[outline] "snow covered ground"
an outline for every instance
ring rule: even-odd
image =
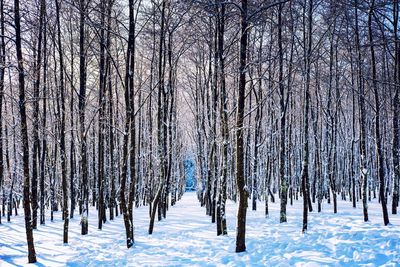
[[[248,211],[246,243],[248,251],[240,254],[234,253],[235,243],[235,223],[236,203],[229,202],[227,208],[228,236],[216,236],[215,224],[211,224],[210,217],[205,215],[205,209],[199,206],[194,192],[187,192],[177,205],[171,208],[167,214],[167,219],[156,223],[153,235],[148,236],[148,207],[141,207],[135,211],[136,235],[135,246],[128,250],[125,246],[123,222],[121,216],[114,221],[106,223],[102,231],[97,230],[96,213],[93,209],[89,221],[89,234],[81,237],[78,217],[70,221],[69,245],[62,245],[62,228],[61,213],[57,212],[55,222],[47,221],[45,226],[40,226],[33,232],[38,262],[36,266],[199,266],[373,266],[400,266],[400,215],[390,216],[391,226],[383,226],[380,207],[376,200],[369,204],[370,222],[363,223],[361,207],[352,208],[351,203],[338,201],[338,214],[333,214],[331,205],[324,204],[323,213],[312,212],[309,217],[309,230],[306,235],[301,234],[302,205],[300,200],[293,206],[288,205],[288,223],[279,224],[279,203],[270,203],[270,217],[266,219],[263,212],[264,208],[263,203],[259,203],[259,211]],[[23,215],[13,217],[11,223],[4,222],[0,226],[0,267],[27,265],[26,246]]]

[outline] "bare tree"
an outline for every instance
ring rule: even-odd
[[[14,0],[14,12],[15,34],[15,40],[18,65],[19,97],[19,110],[21,122],[21,127],[20,125],[22,141],[23,163],[23,172],[24,176],[23,191],[23,197],[25,220],[25,224],[28,247],[28,259],[29,263],[36,263],[36,254],[34,244],[32,228],[30,200],[30,183],[29,160],[29,149],[28,136],[27,121],[26,110],[25,87],[25,77],[23,60],[21,39],[20,8],[19,0]]]
[[[372,88],[374,93],[375,105],[375,136],[376,148],[377,166],[379,182],[379,194],[380,200],[382,207],[384,224],[387,225],[389,224],[389,220],[384,189],[385,191],[384,170],[384,165],[382,146],[381,142],[380,125],[380,102],[379,97],[377,80],[376,61],[372,28],[372,19],[375,7],[375,0],[372,0],[370,4],[368,15],[368,25],[369,41],[371,57],[371,64],[372,84]]]
[[[305,9],[304,16],[307,16],[304,19],[304,61],[305,68],[304,89],[304,101],[303,144],[303,153],[302,170],[301,179],[302,183],[303,203],[303,220],[302,233],[306,232],[308,227],[308,213],[309,181],[309,121],[310,99],[310,88],[311,70],[312,48],[313,3],[313,0],[305,1]]]

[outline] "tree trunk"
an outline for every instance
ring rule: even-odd
[[[16,35],[15,38],[17,59],[18,61],[18,68],[19,76],[18,74],[19,86],[19,108],[21,123],[21,129],[23,165],[23,175],[24,179],[23,188],[23,197],[25,220],[25,226],[27,239],[28,249],[28,259],[29,263],[36,263],[36,255],[34,245],[33,234],[32,230],[30,200],[30,183],[29,160],[29,148],[28,139],[27,122],[25,96],[25,75],[24,70],[21,40],[20,12],[19,5],[19,0],[14,0],[14,9],[15,31]]]
[[[1,217],[4,216],[5,208],[5,197],[4,178],[3,145],[3,104],[4,88],[5,66],[4,68],[5,62],[5,52],[4,29],[4,25],[5,21],[4,16],[4,0],[0,0],[0,29],[1,33],[0,42],[0,193],[2,193],[2,209],[0,212],[0,225],[1,223]]]
[[[75,154],[76,156],[75,145],[75,136],[74,131],[75,133],[74,118],[74,97],[75,93],[74,78],[74,67],[75,63],[74,46],[73,37],[74,35],[72,27],[72,21],[73,19],[71,15],[69,23],[70,31],[70,45],[71,49],[70,60],[70,98],[70,126],[72,130],[71,132],[70,151],[70,199],[71,203],[70,218],[72,219],[74,216],[74,212],[76,204],[76,185],[74,184],[79,181],[75,181],[76,163],[76,159]]]
[[[359,97],[360,128],[360,169],[362,184],[363,213],[364,221],[368,221],[368,211],[367,194],[368,178],[367,173],[366,136],[366,119],[365,100],[366,94],[365,96],[364,88],[362,70],[362,60],[360,48],[359,28],[358,21],[358,0],[355,0],[355,33],[357,57],[357,69],[358,71],[357,78]]]
[[[33,147],[32,170],[32,217],[32,225],[33,229],[37,229],[37,221],[38,199],[38,162],[40,155],[39,147],[40,143],[39,136],[39,93],[41,73],[42,55],[42,39],[44,28],[43,28],[45,12],[45,5],[46,5],[44,1],[40,1],[39,30],[38,28],[37,54],[37,58],[34,64],[35,68],[35,77],[33,94],[34,98],[33,117]]]
[[[303,207],[303,223],[302,232],[305,233],[308,227],[308,205],[309,191],[308,193],[309,185],[309,122],[310,96],[310,82],[311,70],[312,36],[312,24],[313,0],[308,0],[307,19],[307,33],[305,28],[304,38],[304,42],[305,46],[304,50],[305,54],[305,74],[304,95],[305,101],[304,112],[303,147],[303,162],[301,179],[302,181]]]
[[[395,47],[395,68],[394,72],[395,90],[395,94],[393,100],[393,142],[392,151],[394,170],[393,192],[392,199],[392,214],[397,214],[397,208],[399,204],[399,193],[400,171],[400,133],[399,124],[400,102],[400,43],[399,45],[400,40],[398,34],[399,8],[399,0],[393,0],[393,23]]]
[[[158,103],[157,126],[158,150],[159,150],[161,170],[160,179],[157,190],[152,202],[152,209],[151,213],[148,233],[152,234],[153,232],[155,216],[157,209],[161,202],[162,192],[165,185],[165,181],[167,169],[166,146],[166,135],[167,133],[165,128],[166,126],[165,116],[166,108],[165,109],[166,101],[166,95],[164,85],[164,56],[165,30],[165,17],[166,1],[164,0],[162,1],[161,16],[161,27],[159,49],[159,57],[158,72],[159,76],[158,87]]]
[[[372,0],[370,6],[368,17],[368,27],[370,50],[371,55],[372,81],[372,87],[374,93],[375,105],[375,134],[377,165],[379,184],[379,194],[380,200],[382,207],[384,224],[385,226],[389,224],[389,220],[386,201],[385,194],[385,189],[384,164],[384,158],[381,141],[380,128],[380,107],[378,89],[377,76],[376,65],[375,52],[373,40],[372,25],[372,17],[374,12],[375,4],[375,0]]]
[[[221,92],[221,99],[220,110],[221,122],[222,126],[221,127],[223,143],[222,154],[222,172],[220,184],[219,201],[220,205],[221,227],[221,231],[222,235],[227,235],[226,214],[227,185],[228,171],[228,152],[229,140],[228,111],[228,107],[226,91],[225,68],[225,61],[223,53],[224,49],[225,18],[225,4],[221,4],[220,16],[218,26],[218,47],[220,67],[219,69],[220,73],[219,77]]]
[[[128,153],[128,146],[131,150],[134,144],[129,144],[129,135],[133,133],[131,127],[133,127],[132,119],[134,119],[132,102],[134,97],[133,92],[133,79],[134,59],[133,61],[134,53],[134,23],[135,25],[134,16],[134,0],[129,0],[129,35],[127,52],[126,57],[125,89],[126,118],[123,145],[123,161],[120,190],[120,199],[126,233],[127,248],[133,247],[134,242],[133,223],[132,205],[127,206],[125,193],[128,174],[127,171],[129,153],[133,158],[134,156],[131,151]],[[132,180],[130,189],[128,202],[130,203],[133,201],[132,196]],[[131,174],[131,180],[134,179],[134,174]],[[131,136],[131,142],[135,140],[135,138]],[[135,168],[131,166],[131,168]]]
[[[128,42],[129,50],[128,54],[130,58],[129,69],[129,83],[128,83],[130,98],[130,102],[129,106],[130,110],[129,117],[130,115],[130,147],[129,151],[130,167],[130,177],[131,175],[128,203],[128,208],[130,224],[131,228],[130,230],[131,234],[132,242],[134,242],[134,235],[133,212],[133,205],[135,196],[136,182],[136,135],[135,112],[135,88],[134,84],[135,70],[135,45],[136,39],[135,34],[135,18],[134,9],[135,1],[131,0],[129,2],[129,35],[130,39]]]
[[[104,116],[105,112],[105,97],[107,76],[107,72],[105,64],[105,52],[106,47],[105,32],[105,22],[106,4],[104,0],[100,4],[100,15],[101,19],[100,24],[100,51],[99,74],[100,74],[99,81],[99,116],[98,139],[98,176],[98,195],[98,229],[102,229],[103,220],[105,216],[104,193],[105,176],[104,169],[104,149],[105,141],[104,143],[105,120]]]
[[[236,178],[237,192],[239,199],[237,215],[236,244],[235,252],[242,252],[246,250],[245,240],[246,226],[246,217],[248,202],[248,196],[249,194],[246,185],[246,181],[244,175],[244,156],[243,141],[244,111],[245,105],[246,83],[247,55],[248,33],[248,13],[247,8],[248,4],[247,0],[241,0],[241,26],[240,49],[240,53],[239,58],[240,62],[239,73],[239,83],[237,100],[236,129]]]
[[[285,176],[285,155],[286,117],[286,110],[284,90],[283,75],[283,62],[284,54],[282,44],[282,27],[283,29],[282,20],[282,10],[284,4],[280,4],[278,7],[278,30],[279,68],[279,76],[278,81],[279,85],[280,109],[280,122],[279,159],[279,164],[280,188],[280,203],[281,201],[280,210],[280,223],[287,222],[286,212],[288,185],[287,176]]]
[[[79,108],[80,134],[81,141],[80,146],[80,158],[82,186],[81,192],[82,206],[81,229],[81,234],[84,235],[88,234],[88,223],[89,193],[88,174],[87,151],[87,137],[85,123],[86,90],[86,75],[87,77],[86,69],[85,32],[86,10],[87,4],[85,0],[80,0],[79,9],[80,7],[80,14],[79,29],[80,33],[79,46],[80,61],[79,65],[80,73],[80,81],[79,100],[78,104]]]
[[[60,145],[61,167],[62,184],[63,200],[63,217],[64,221],[63,238],[63,243],[68,243],[68,228],[69,224],[68,205],[68,188],[67,177],[66,156],[65,133],[65,93],[64,70],[64,64],[62,44],[61,36],[60,13],[60,4],[58,0],[56,0],[56,8],[57,28],[58,48],[59,52],[60,74],[60,86],[61,108],[61,114],[58,114],[61,116],[60,135]]]

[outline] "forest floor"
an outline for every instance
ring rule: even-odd
[[[333,214],[333,206],[325,203],[321,213],[314,212],[309,215],[308,233],[301,235],[302,215],[302,201],[296,201],[293,206],[288,205],[288,223],[279,224],[279,203],[270,203],[270,218],[264,218],[264,204],[259,202],[257,211],[248,210],[247,230],[246,234],[247,252],[235,254],[235,224],[236,204],[228,201],[227,208],[228,236],[216,236],[216,225],[210,222],[210,217],[205,214],[205,209],[200,207],[194,192],[187,192],[177,204],[168,211],[166,219],[156,222],[153,235],[148,236],[148,207],[141,207],[135,210],[135,246],[128,250],[125,246],[125,233],[122,216],[104,225],[103,230],[97,230],[97,215],[93,207],[89,219],[89,234],[85,236],[80,235],[79,215],[70,221],[69,244],[63,246],[61,212],[56,213],[53,223],[47,218],[46,224],[33,231],[38,262],[35,266],[202,266],[376,266],[400,266],[400,215],[390,216],[391,225],[384,227],[380,207],[375,199],[369,204],[370,222],[363,222],[361,203],[354,210],[350,202],[338,201],[338,214]],[[0,267],[25,265],[27,261],[27,250],[24,227],[24,216],[12,217],[11,224],[4,221],[0,226]]]

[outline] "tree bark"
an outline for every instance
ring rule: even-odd
[[[167,169],[166,146],[166,133],[165,125],[162,125],[166,123],[165,119],[164,121],[166,109],[165,107],[166,103],[166,95],[164,85],[164,65],[165,63],[163,59],[164,57],[165,29],[165,17],[166,1],[164,0],[162,1],[161,16],[161,27],[159,49],[159,58],[158,73],[159,77],[158,86],[158,103],[157,126],[158,150],[159,150],[161,170],[160,179],[157,190],[152,202],[152,209],[151,213],[148,233],[152,234],[153,232],[155,216],[157,209],[161,202],[161,198],[163,189],[165,185],[165,181]]]
[[[82,202],[81,232],[82,236],[88,234],[88,225],[89,193],[88,174],[87,151],[87,137],[85,123],[86,90],[86,78],[87,76],[86,69],[85,32],[86,10],[87,4],[85,0],[80,0],[79,4],[80,12],[79,29],[80,33],[79,44],[80,61],[79,65],[80,75],[80,85],[78,106],[79,108],[80,134],[81,141],[80,146],[80,158],[82,186],[81,198]]]
[[[35,75],[34,90],[33,94],[34,98],[33,117],[33,146],[32,169],[32,221],[32,225],[33,229],[37,229],[37,221],[38,199],[38,162],[40,155],[39,147],[40,143],[39,136],[39,91],[41,74],[42,54],[42,39],[44,28],[43,28],[45,12],[45,4],[43,0],[40,3],[39,26],[38,30],[37,51],[37,58],[34,64],[35,68]]]
[[[4,25],[5,21],[4,16],[4,0],[0,0],[0,29],[1,33],[0,42],[0,192],[2,195],[2,208],[0,212],[0,225],[1,223],[1,217],[4,216],[5,208],[5,203],[6,199],[5,199],[4,176],[4,161],[3,152],[3,104],[4,88],[5,66],[4,68],[5,62],[5,52],[4,29]]]
[[[25,220],[25,225],[28,248],[28,259],[29,263],[36,263],[36,254],[34,246],[31,217],[30,198],[30,183],[29,160],[29,147],[28,138],[25,96],[25,75],[24,70],[21,40],[20,11],[19,0],[14,0],[14,4],[15,36],[16,51],[18,64],[19,97],[19,110],[21,122],[21,134],[22,140],[23,172],[24,181],[23,186],[23,197]]]
[[[380,106],[379,99],[377,78],[376,63],[374,43],[373,37],[372,26],[372,17],[374,12],[375,4],[375,0],[372,0],[370,6],[368,17],[368,27],[369,41],[371,57],[372,87],[374,93],[375,107],[375,134],[377,165],[379,184],[379,193],[381,205],[382,207],[384,224],[385,226],[389,224],[389,220],[386,201],[385,194],[385,190],[384,163],[384,158],[381,141],[380,126]]]
[[[360,124],[360,169],[362,184],[363,215],[365,223],[368,219],[368,208],[367,197],[368,183],[367,168],[366,161],[367,163],[366,146],[366,119],[365,100],[366,94],[365,96],[364,88],[362,70],[362,60],[360,48],[359,26],[358,21],[358,11],[359,7],[358,4],[358,0],[355,0],[355,37],[357,56],[357,68],[358,72],[357,77],[357,82],[359,94],[359,102]]]
[[[239,76],[239,83],[237,100],[236,129],[236,177],[237,193],[239,198],[237,215],[236,238],[236,252],[242,252],[246,250],[245,240],[246,226],[246,216],[248,204],[248,198],[249,194],[246,185],[246,181],[244,175],[244,160],[243,135],[245,99],[246,89],[247,52],[248,38],[248,4],[247,0],[241,0],[241,17],[240,15],[241,25],[240,50],[239,61],[240,59]]]
[[[103,220],[105,216],[104,193],[105,176],[104,169],[104,145],[105,117],[105,97],[107,76],[107,72],[105,64],[106,43],[105,36],[105,21],[106,5],[104,0],[100,4],[100,28],[100,55],[99,70],[100,74],[99,81],[99,116],[98,139],[98,180],[98,195],[98,229],[102,229]]]
[[[134,19],[134,0],[129,0],[129,35],[127,52],[126,57],[125,89],[126,118],[123,145],[123,161],[120,190],[120,199],[126,233],[127,248],[132,247],[134,243],[133,222],[132,208],[131,205],[127,206],[125,193],[126,191],[128,161],[129,154],[133,157],[134,155],[130,152],[128,153],[128,146],[130,151],[134,145],[135,144],[129,144],[129,137],[132,132],[131,127],[133,127],[132,119],[134,118],[133,114],[133,106],[131,106],[134,97],[133,92],[133,69],[134,59],[133,61],[134,53]],[[128,202],[133,201],[132,196],[132,180],[131,185]],[[134,179],[134,174],[131,174],[131,180]],[[131,142],[136,139],[131,137]]]
[[[64,69],[64,62],[61,35],[60,12],[60,4],[58,0],[56,0],[56,9],[57,27],[58,49],[59,54],[60,74],[60,87],[61,109],[61,114],[59,114],[61,118],[60,133],[60,145],[61,167],[62,184],[63,200],[63,217],[64,221],[63,236],[63,243],[68,243],[68,228],[69,224],[68,205],[68,188],[67,177],[66,156],[65,133],[65,92]]]
[[[399,193],[400,171],[400,131],[399,124],[400,102],[400,43],[399,45],[400,40],[398,34],[399,8],[399,0],[393,0],[393,23],[395,47],[395,68],[394,72],[395,90],[395,94],[393,100],[393,142],[392,151],[394,171],[393,191],[392,200],[392,214],[397,214],[397,208],[399,204]]]
[[[284,3],[278,6],[278,29],[279,69],[279,74],[278,81],[279,85],[280,109],[280,121],[279,160],[279,164],[280,188],[280,203],[281,201],[280,210],[280,223],[287,222],[286,212],[288,185],[287,176],[285,176],[285,159],[286,155],[285,150],[286,124],[286,108],[284,91],[283,70],[283,62],[284,54],[282,44],[282,27],[283,29],[282,20],[282,12]]]
[[[310,98],[310,79],[311,73],[312,39],[312,24],[313,16],[312,18],[313,8],[313,0],[309,0],[307,6],[307,33],[305,28],[305,34],[304,32],[305,54],[305,73],[304,96],[305,100],[304,107],[304,114],[303,145],[303,155],[302,172],[301,179],[302,183],[303,205],[303,221],[302,232],[305,233],[308,227],[308,205],[309,191],[308,193],[309,185],[309,120]]]
[[[221,94],[220,112],[221,120],[221,129],[223,142],[222,153],[222,173],[220,182],[219,199],[220,207],[221,227],[221,231],[222,235],[227,235],[226,214],[227,185],[228,171],[228,152],[229,140],[228,111],[228,107],[226,89],[225,69],[224,46],[225,20],[225,4],[221,4],[220,15],[218,22],[218,47],[220,68],[219,69],[220,73],[219,78]]]

